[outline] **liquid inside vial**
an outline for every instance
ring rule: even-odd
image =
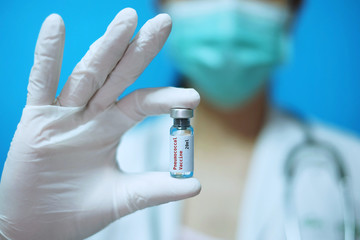
[[[170,167],[170,176],[177,178],[188,178],[193,176],[194,162],[194,140],[193,129],[190,125],[190,121],[189,119],[192,115],[192,109],[181,109],[182,110],[191,111],[191,115],[188,111],[186,114],[183,112],[177,115],[176,113],[172,116],[174,119],[174,124],[170,130]],[[183,118],[185,117],[190,116],[189,118]],[[181,116],[182,118],[176,118]]]

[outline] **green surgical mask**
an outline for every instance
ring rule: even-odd
[[[226,109],[232,109],[238,107],[261,90],[275,66],[283,59],[285,25],[288,17],[287,10],[270,4],[254,1],[184,1],[169,3],[165,8],[172,18],[173,26],[168,42],[169,51],[181,73],[186,77],[191,85],[200,92],[202,98],[219,108]]]

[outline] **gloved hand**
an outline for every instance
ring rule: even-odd
[[[146,23],[131,42],[137,22],[136,12],[132,9],[124,9],[114,19],[103,36],[94,43],[72,73],[56,101],[55,96],[60,72],[64,43],[65,30],[61,17],[54,14],[49,16],[42,25],[35,51],[35,58],[29,81],[27,103],[10,148],[2,176],[0,190],[0,235],[6,239],[28,240],[35,239],[82,239],[95,233],[122,216],[143,208],[190,197],[199,193],[201,184],[195,179],[182,180],[171,178],[167,172],[156,172],[141,174],[129,174],[122,172],[115,159],[115,153],[121,137],[124,132],[148,115],[167,113],[171,107],[184,107],[195,108],[199,102],[199,95],[194,89],[160,88],[139,90],[117,101],[118,96],[123,92],[125,88],[132,84],[162,47],[167,38],[171,28],[171,18],[165,14],[160,14]]]

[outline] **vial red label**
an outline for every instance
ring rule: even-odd
[[[193,135],[187,135],[183,136],[170,136],[170,154],[171,158],[170,165],[170,171],[176,173],[180,173],[189,172],[193,171],[193,159],[194,155],[193,146]]]

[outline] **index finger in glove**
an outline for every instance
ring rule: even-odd
[[[171,108],[179,107],[180,108],[189,108],[193,109],[197,107],[200,101],[200,96],[197,91],[191,88],[186,89],[182,88],[167,87],[163,88],[152,88],[140,89],[133,92],[122,99],[117,103],[117,107],[125,114],[136,122],[141,120],[145,117],[149,115],[155,115],[169,113]]]
[[[123,55],[128,46],[130,40],[134,33],[137,23],[137,15],[135,9],[127,8],[119,12],[107,29],[104,35],[91,45],[89,50],[79,63],[76,66],[60,94],[57,100],[57,103],[62,106],[67,106],[76,107],[86,105],[95,92],[102,86],[109,73],[111,72]]]
[[[56,14],[52,14],[46,18],[42,25],[38,38],[35,50],[34,64],[31,70],[28,87],[27,105],[49,105],[54,102],[60,74],[65,38],[65,27],[62,18]]]

